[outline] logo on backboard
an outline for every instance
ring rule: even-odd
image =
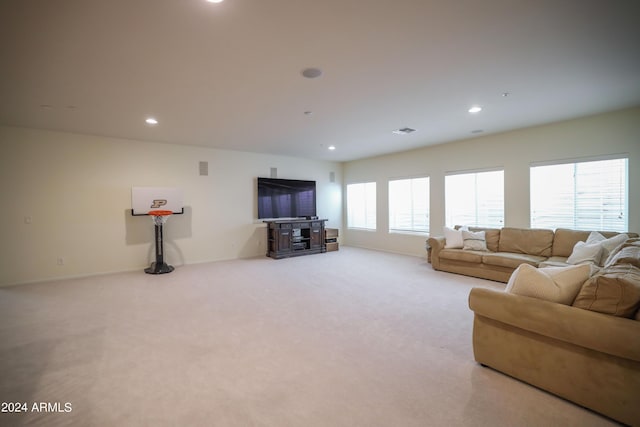
[[[156,209],[166,205],[167,204],[167,200],[165,199],[154,199],[152,204],[149,208]]]

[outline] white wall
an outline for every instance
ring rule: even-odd
[[[270,167],[276,167],[280,178],[317,180],[318,215],[329,220],[327,226],[341,228],[342,210],[342,164],[336,163],[178,145],[163,144],[20,128],[0,127],[0,192],[2,199],[0,273],[0,285],[146,268],[154,258],[153,225],[149,217],[134,217],[130,215],[131,186],[162,186],[183,188],[185,195],[186,213],[171,217],[165,229],[165,260],[174,265],[265,255],[266,250],[266,226],[257,219],[255,180],[256,176],[270,176]],[[209,161],[209,176],[199,176],[199,161]],[[329,183],[330,172],[335,172],[335,183]],[[31,217],[32,223],[25,224],[25,217]],[[58,258],[64,258],[64,265],[58,265]]]
[[[377,185],[377,231],[350,230],[346,228],[346,215],[344,219],[345,228],[342,233],[344,244],[416,255],[425,255],[425,236],[394,234],[388,233],[388,178],[422,175],[430,175],[430,229],[432,235],[442,235],[442,228],[445,223],[444,190],[444,177],[447,172],[491,168],[504,168],[505,184],[505,225],[515,227],[529,227],[529,167],[531,163],[559,159],[571,159],[619,154],[629,155],[629,230],[636,232],[640,231],[640,107],[621,111],[476,138],[389,155],[344,163],[344,184],[375,181]]]
[[[529,227],[529,164],[540,161],[621,154],[628,154],[630,186],[629,229],[640,232],[640,107],[622,111],[462,141],[342,164],[276,156],[9,127],[0,127],[0,193],[2,197],[0,272],[0,286],[10,284],[145,268],[153,259],[153,227],[149,219],[129,215],[131,186],[172,186],[184,188],[186,215],[171,217],[166,229],[165,248],[167,261],[174,265],[265,255],[266,233],[263,224],[256,220],[255,177],[269,175],[271,167],[276,167],[280,178],[313,179],[318,182],[318,215],[329,219],[328,226],[341,228],[341,244],[423,256],[425,237],[388,233],[387,183],[389,178],[428,175],[431,181],[431,231],[438,236],[444,224],[444,175],[450,171],[502,167],[505,171],[505,218],[507,226]],[[378,230],[373,232],[350,230],[343,226],[343,184],[373,180],[378,183]],[[209,177],[198,176],[199,161],[209,161]],[[329,173],[334,171],[336,183],[329,183]],[[32,217],[32,224],[25,224],[24,217]],[[56,265],[59,257],[64,258],[64,265]]]

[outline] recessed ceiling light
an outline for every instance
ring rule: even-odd
[[[337,148],[333,145],[331,145],[327,148],[332,151],[336,149]]]
[[[483,110],[482,109],[480,106],[473,106],[467,111],[470,113],[477,113]]]
[[[313,112],[311,111],[306,111],[305,110],[304,115],[308,116],[312,116],[313,114]]]
[[[320,77],[322,74],[322,70],[318,68],[307,68],[302,71],[302,75],[306,78],[312,79],[315,78]]]
[[[478,134],[484,132],[484,130],[480,129],[475,129],[477,130],[472,130],[471,133],[474,134]]]
[[[220,3],[224,0],[206,0],[207,2],[212,3]]]
[[[150,125],[154,125],[158,124],[158,123],[157,119],[153,118],[154,117],[150,117],[146,119],[145,122]]]

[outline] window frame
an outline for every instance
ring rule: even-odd
[[[615,155],[566,159],[560,159],[543,162],[532,162],[529,166],[529,192],[530,196],[529,217],[529,223],[531,227],[539,227],[555,229],[558,228],[568,228],[578,230],[588,231],[596,229],[606,231],[626,232],[629,228],[629,189],[630,185],[629,176],[629,156],[625,154],[615,154]],[[600,209],[601,225],[597,227],[586,225],[582,228],[579,224],[581,218],[576,214],[579,209],[577,205],[577,188],[581,185],[576,183],[576,168],[578,164],[612,161],[614,160],[620,160],[624,161],[624,168],[620,183],[624,187],[619,193],[623,199],[620,206],[623,206],[621,214],[623,219],[623,223],[621,227],[608,227],[602,211]],[[573,202],[571,208],[573,215],[572,224],[564,223],[560,220],[556,220],[555,226],[551,226],[543,221],[533,221],[539,214],[534,215],[534,198],[538,197],[534,190],[534,179],[533,172],[534,168],[552,166],[573,166],[573,182],[569,187],[573,188]],[[588,221],[583,218],[582,222]],[[557,218],[562,215],[556,215]]]
[[[444,188],[445,210],[445,226],[452,227],[459,225],[463,226],[465,225],[482,228],[500,228],[504,227],[506,222],[505,213],[505,172],[504,167],[496,167],[492,168],[467,170],[454,171],[446,172],[444,176]],[[447,197],[448,193],[447,188],[447,182],[449,177],[463,175],[476,175],[476,187],[474,195],[475,213],[475,218],[473,222],[461,224],[450,222],[458,222],[454,220],[450,221],[451,214],[449,212],[450,204]],[[501,202],[502,206],[501,210],[501,214],[497,216],[499,219],[497,223],[488,222],[484,223],[479,221],[480,217],[478,213],[477,177],[478,175],[486,173],[492,173],[495,172],[500,172],[502,175]],[[486,215],[489,218],[497,215],[491,214],[490,209]]]
[[[418,175],[414,176],[410,176],[389,178],[387,185],[388,195],[387,193],[388,203],[388,232],[391,234],[408,234],[424,236],[429,235],[430,231],[430,206],[431,180],[429,175]],[[415,180],[421,180],[423,179],[427,179],[426,206],[426,230],[420,230],[413,228],[408,229],[396,228],[392,228],[392,182],[405,181],[409,181],[412,186]],[[413,190],[413,186],[411,189],[411,207],[410,212],[412,227],[414,226],[415,212],[415,199]]]
[[[377,231],[377,181],[365,181],[363,182],[355,182],[346,185],[346,223],[347,229],[369,231]],[[365,197],[364,216],[365,217],[364,226],[355,226],[350,224],[351,214],[351,209],[349,199],[350,187],[356,186],[360,185],[364,186]],[[373,185],[373,191],[374,201],[367,201],[366,197],[367,185]],[[369,221],[372,219],[367,217],[371,203],[373,204],[373,228],[371,228]]]

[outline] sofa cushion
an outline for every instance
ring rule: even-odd
[[[555,231],[554,239],[552,249],[552,256],[559,256],[568,257],[573,253],[573,249],[577,242],[582,241],[585,243],[591,232],[587,231],[575,230],[558,228]]]
[[[603,269],[597,274],[585,282],[572,306],[585,309],[618,316],[632,318],[640,306],[640,269],[629,264],[611,266]]]
[[[467,228],[455,229],[444,226],[443,231],[445,238],[445,248],[450,249],[455,249],[462,248],[463,246],[462,230],[464,230]]]
[[[506,292],[532,297],[566,305],[570,305],[574,300],[584,283],[588,279],[590,272],[590,267],[587,265],[583,265],[563,267],[558,267],[536,268],[528,264],[522,264],[513,273],[506,287]]]
[[[501,230],[498,248],[499,252],[506,252],[526,254],[547,257],[551,256],[551,250],[555,233],[551,230],[539,229],[530,229],[510,228],[506,227]]]
[[[462,231],[463,245],[463,249],[468,250],[487,251],[487,246],[485,236],[485,232],[483,231],[473,232],[464,230]]]
[[[553,256],[538,264],[539,269],[540,268],[547,267],[565,267],[571,265],[567,263],[567,257],[555,256]]]
[[[612,251],[605,263],[605,267],[609,267],[613,265],[626,264],[632,264],[639,268],[640,268],[640,238],[633,238],[629,239]]]
[[[587,241],[591,233],[590,231],[573,230],[569,229],[558,228],[555,231],[552,250],[552,256],[562,256],[567,257],[571,255],[573,248],[578,241]],[[620,233],[614,232],[610,232],[600,231],[599,233],[606,238],[614,237]],[[637,233],[625,233],[632,237],[638,237]]]
[[[629,237],[628,235],[623,233],[607,238],[597,231],[592,231],[587,239],[586,244],[598,244],[602,247],[602,251],[601,258],[597,263],[598,265],[602,266],[609,256],[612,251],[619,246],[625,242]]]
[[[607,266],[610,267],[616,265],[630,264],[640,269],[640,246],[629,246],[624,248],[619,251],[608,261]]]
[[[539,264],[547,258],[539,256],[513,253],[498,252],[496,253],[485,253],[482,257],[482,262],[489,265],[511,268],[515,268],[524,263],[537,267]]]
[[[439,253],[440,258],[443,259],[468,262],[480,264],[482,261],[482,256],[485,252],[479,252],[460,249],[442,249]]]
[[[481,231],[485,231],[485,238],[488,250],[492,252],[498,252],[498,247],[501,229],[488,228],[474,227],[469,227],[468,230],[474,232]]]
[[[575,245],[571,254],[567,259],[567,263],[572,265],[583,264],[594,264],[599,265],[603,251],[603,246],[599,243],[595,243],[589,244],[580,240]]]

